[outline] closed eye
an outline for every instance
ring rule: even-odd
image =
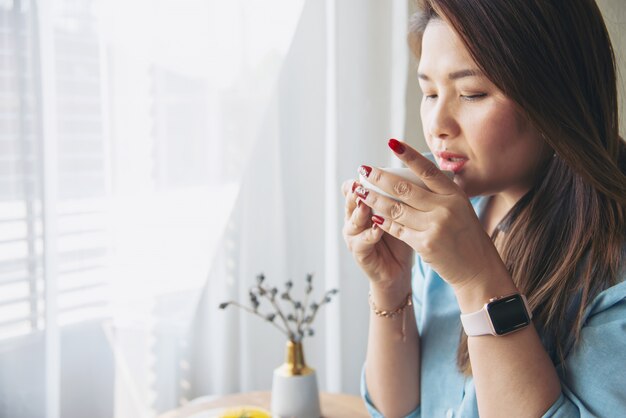
[[[471,101],[476,101],[481,99],[487,96],[487,94],[483,93],[479,94],[467,95],[461,95],[461,96],[464,100]]]

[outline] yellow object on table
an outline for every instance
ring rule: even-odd
[[[271,391],[262,391],[260,392],[239,393],[221,396],[219,399],[194,403],[193,402],[162,414],[157,418],[220,418],[228,410],[255,405],[254,408],[258,408],[269,415],[269,410],[271,407]],[[336,393],[320,392],[320,398],[322,410],[322,417],[327,418],[369,418],[369,415],[360,396]]]
[[[264,409],[254,406],[242,406],[240,407],[230,408],[224,411],[220,416],[220,418],[271,418],[270,412]]]

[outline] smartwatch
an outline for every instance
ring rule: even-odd
[[[512,295],[493,298],[486,303],[481,310],[460,316],[465,333],[469,336],[491,335],[500,336],[508,334],[521,329],[529,325],[532,318],[532,314],[530,310],[525,296],[520,294],[514,294]]]

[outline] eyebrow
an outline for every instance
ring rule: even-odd
[[[454,72],[448,74],[448,80],[456,80],[465,77],[481,77],[482,73],[476,69],[466,69]],[[428,81],[430,81],[430,78],[426,74],[422,73],[418,73],[418,78]]]

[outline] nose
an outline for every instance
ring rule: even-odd
[[[454,110],[441,99],[435,106],[431,108],[428,114],[428,125],[429,133],[433,138],[446,139],[451,139],[458,135],[460,129],[454,113]]]

